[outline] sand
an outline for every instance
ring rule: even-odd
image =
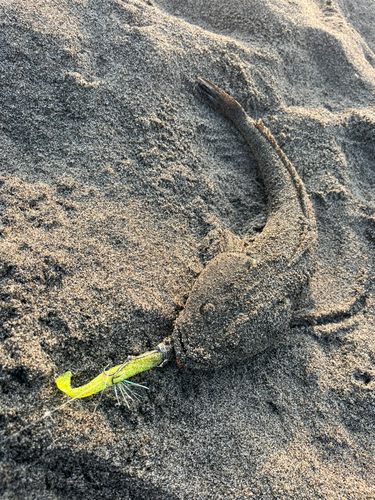
[[[372,0],[185,0],[124,0],[0,0],[0,346],[1,499],[134,499],[375,499],[375,60],[375,7]],[[73,403],[21,432],[15,433],[66,401],[54,384],[54,377],[72,369],[74,385],[96,376],[104,367],[151,349],[170,333],[196,279],[211,256],[210,231],[229,230],[239,237],[257,235],[267,220],[267,200],[257,166],[234,126],[218,115],[196,91],[195,76],[207,77],[236,98],[253,118],[262,118],[302,178],[315,210],[319,236],[318,262],[312,284],[308,316],[296,318],[278,344],[253,358],[208,372],[179,368],[174,362],[133,379],[150,387],[139,403],[117,406],[114,391]]]

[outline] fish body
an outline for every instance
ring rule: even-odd
[[[173,334],[174,348],[180,362],[193,368],[218,368],[227,364],[256,355],[274,343],[289,326],[293,313],[306,289],[313,273],[317,244],[317,228],[313,209],[303,183],[295,169],[277,144],[271,133],[261,121],[255,121],[249,117],[239,103],[215,85],[205,79],[198,79],[199,88],[210,100],[214,107],[235,124],[245,139],[258,164],[264,183],[268,199],[268,220],[262,232],[251,242],[239,239],[236,247],[232,245],[229,251],[216,255],[207,265],[194,284],[184,308],[177,318]]]

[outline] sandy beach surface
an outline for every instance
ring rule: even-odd
[[[0,0],[0,496],[7,500],[299,499],[372,500],[375,494],[375,2],[365,0]],[[240,237],[256,236],[267,221],[267,198],[256,162],[236,128],[212,109],[196,90],[197,75],[213,81],[240,102],[250,116],[264,121],[302,178],[315,210],[319,241],[318,258],[306,315],[294,321],[275,345],[254,357],[217,370],[201,371],[178,367],[174,361],[133,378],[150,388],[130,407],[117,405],[114,391],[75,402],[39,421],[45,413],[68,401],[55,385],[54,378],[71,369],[75,386],[86,382],[107,367],[151,349],[169,335],[197,277],[212,257],[211,235],[227,230]]]

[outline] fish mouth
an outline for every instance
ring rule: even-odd
[[[187,340],[183,334],[182,329],[176,324],[173,334],[173,339],[175,354],[179,364],[185,367],[202,370],[211,369],[210,361],[211,355],[204,348],[196,347],[189,347]]]
[[[182,365],[185,365],[188,357],[186,351],[185,343],[184,343],[181,330],[178,325],[175,325],[172,336],[174,345],[175,354],[178,359]]]

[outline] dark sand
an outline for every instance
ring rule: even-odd
[[[375,5],[373,0],[186,0],[133,1],[107,0],[0,0],[0,276],[1,498],[50,500],[223,499],[375,499],[375,106]],[[295,321],[277,346],[249,360],[207,373],[179,369],[175,363],[134,378],[150,387],[139,404],[118,407],[112,390],[105,393],[94,414],[99,395],[72,404],[19,434],[5,439],[66,400],[54,385],[54,377],[70,369],[77,385],[98,374],[105,366],[150,349],[168,336],[195,280],[210,257],[209,231],[227,229],[240,236],[257,234],[267,220],[266,197],[256,164],[238,132],[196,93],[195,76],[211,79],[238,100],[252,117],[264,120],[304,181],[315,210],[319,234],[318,265],[311,289],[310,321]]]

